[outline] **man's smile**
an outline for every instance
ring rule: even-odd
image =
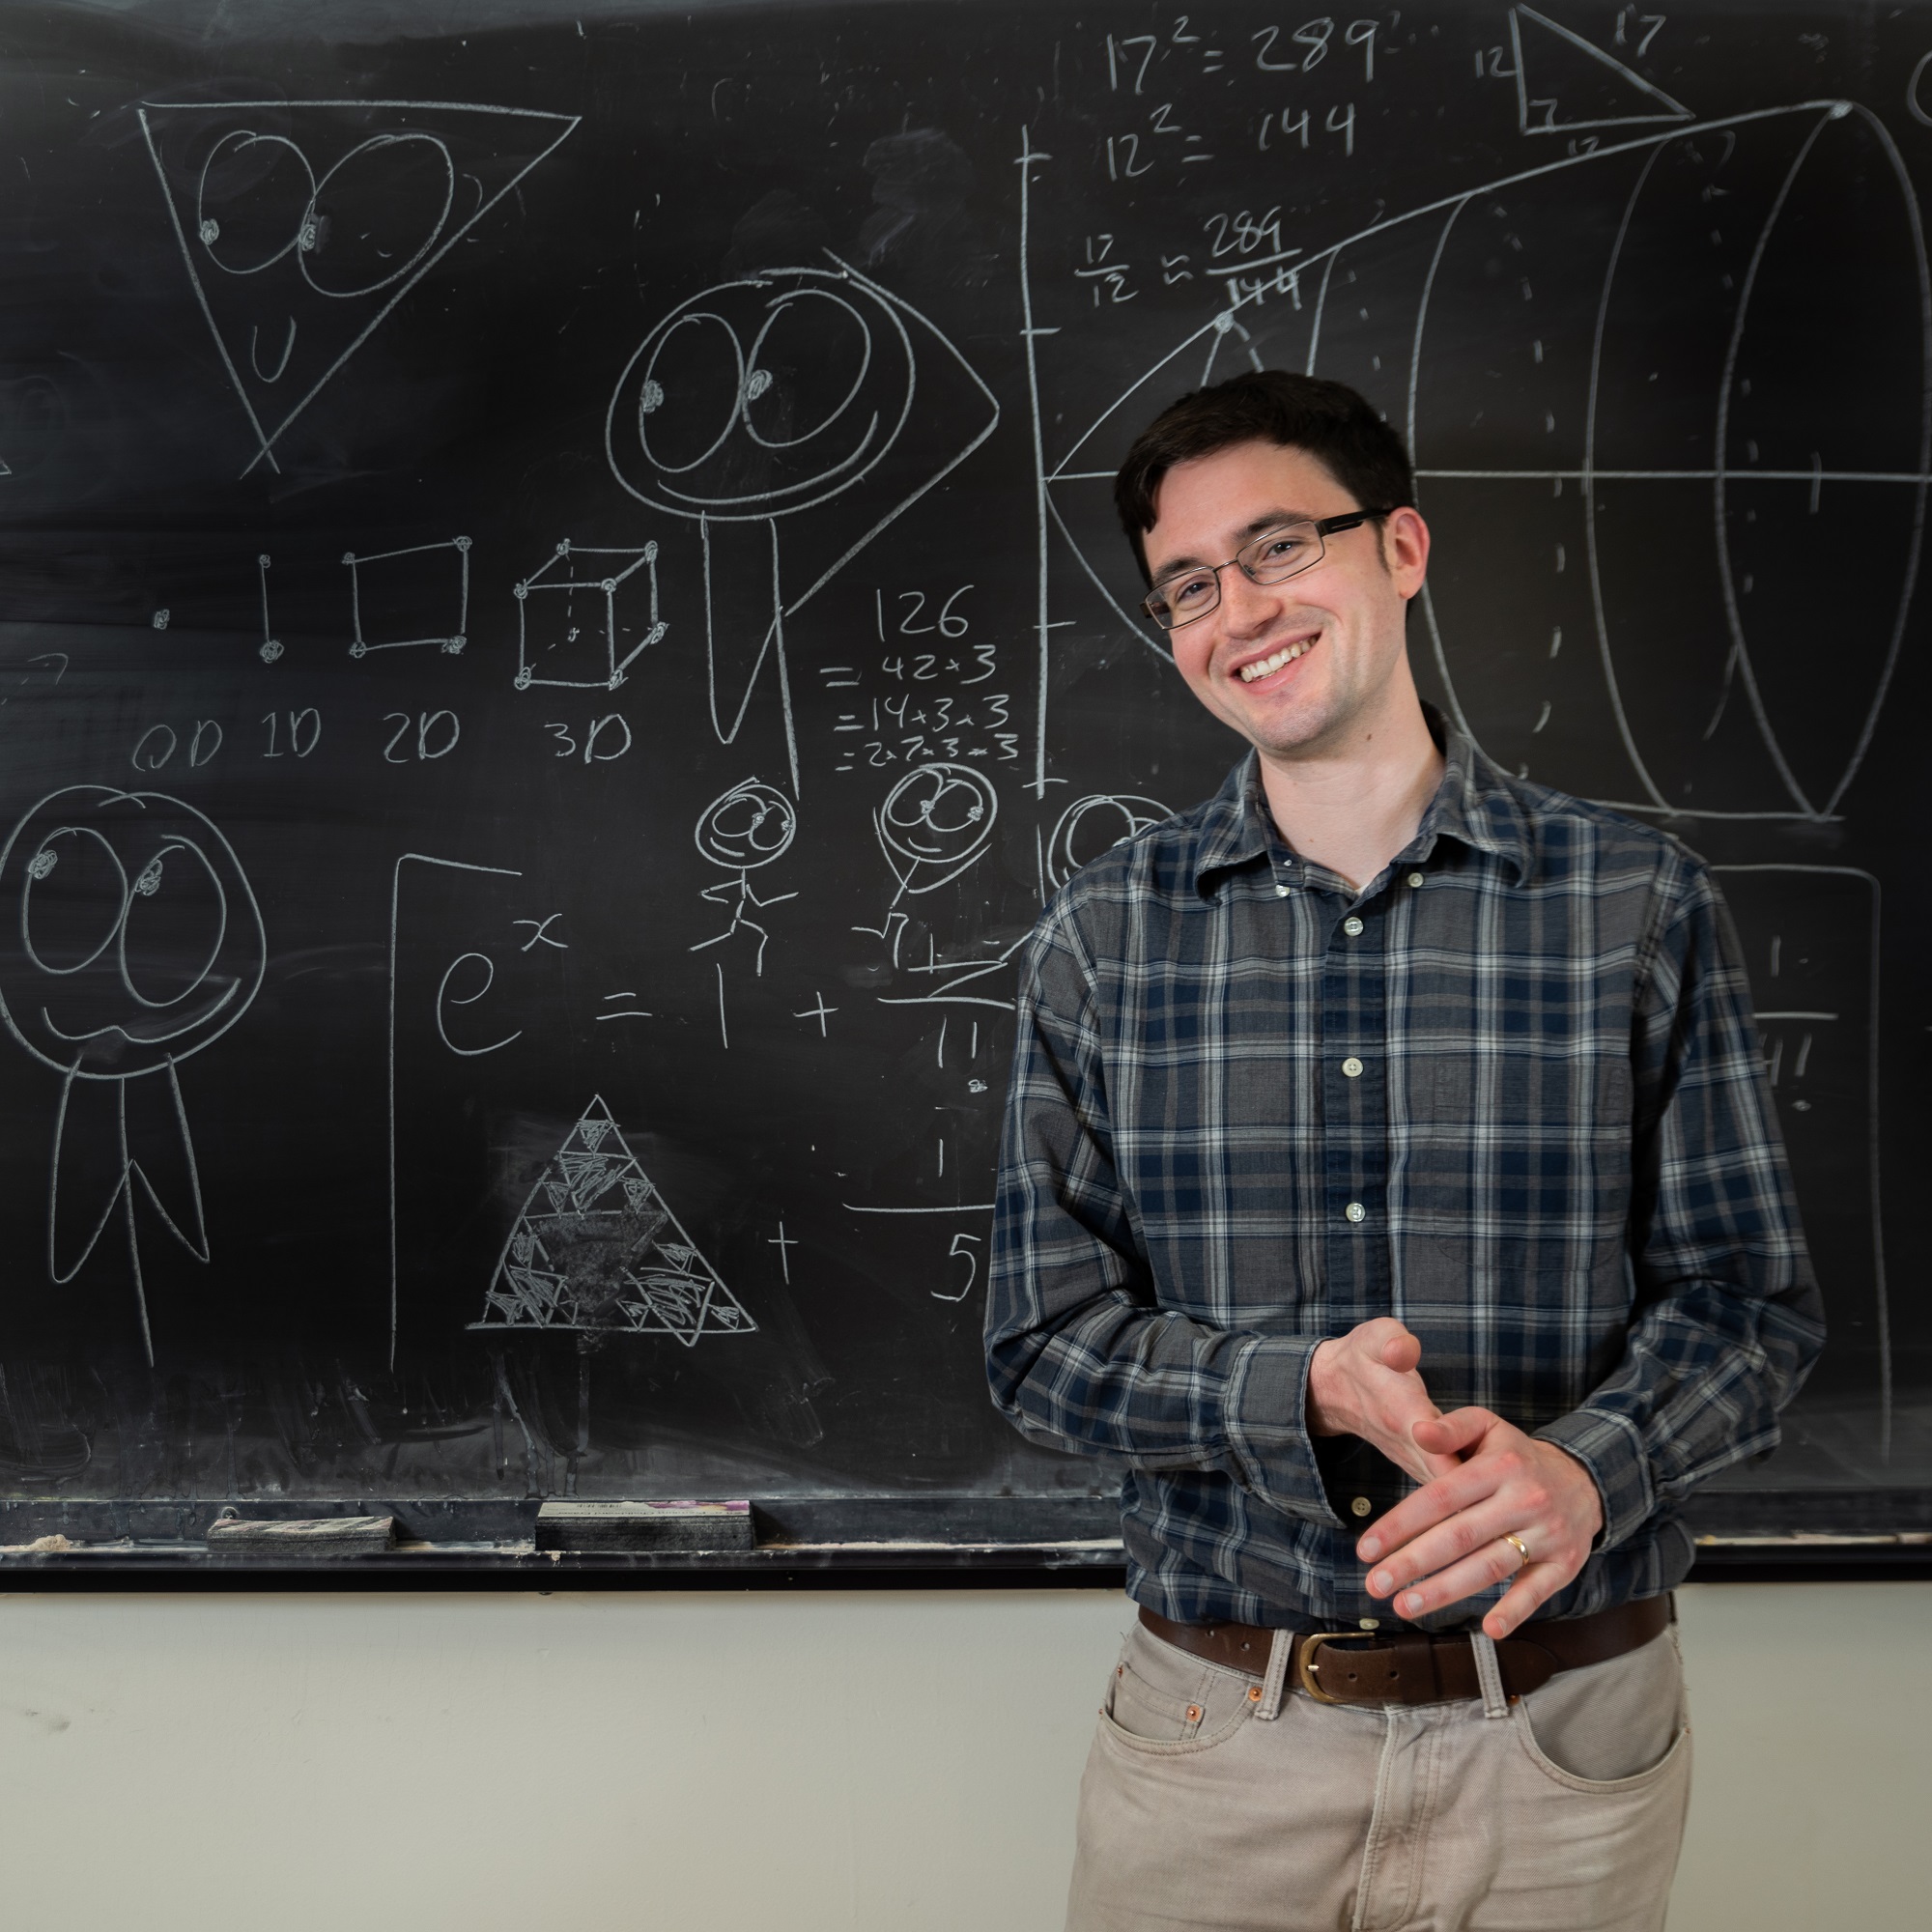
[[[1313,648],[1321,635],[1319,631],[1306,637],[1294,639],[1278,647],[1270,654],[1240,666],[1233,674],[1245,684],[1254,685],[1276,676]]]

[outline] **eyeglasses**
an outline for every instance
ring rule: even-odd
[[[1220,604],[1220,572],[1236,564],[1252,582],[1270,585],[1317,566],[1325,554],[1323,539],[1392,513],[1387,509],[1359,510],[1320,520],[1293,520],[1261,532],[1225,563],[1179,571],[1155,584],[1142,606],[1160,628],[1171,631],[1208,615]]]

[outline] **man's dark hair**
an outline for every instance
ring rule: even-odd
[[[1155,497],[1162,479],[1174,465],[1257,440],[1300,449],[1321,462],[1362,507],[1386,510],[1413,503],[1413,469],[1401,438],[1361,395],[1340,383],[1281,370],[1243,373],[1178,398],[1137,437],[1114,481],[1116,508],[1145,578],[1150,577],[1143,538],[1156,521]]]

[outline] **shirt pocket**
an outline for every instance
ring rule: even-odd
[[[1410,1067],[1412,1113],[1390,1191],[1395,1246],[1395,1310],[1422,1341],[1422,1375],[1443,1409],[1476,1402],[1532,1429],[1572,1407],[1615,1368],[1625,1342],[1631,1307],[1631,1064],[1625,1053],[1573,1053],[1532,1043],[1510,1051],[1444,1051]]]
[[[1537,1273],[1593,1267],[1606,1242],[1621,1252],[1630,1207],[1634,1074],[1625,1053],[1583,1053],[1505,1041],[1480,1051],[1448,1049],[1410,1061],[1405,1073],[1403,1117],[1393,1124],[1392,1208],[1402,1231],[1447,1244],[1473,1242],[1487,1247],[1500,1265]]]

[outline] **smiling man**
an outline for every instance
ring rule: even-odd
[[[1431,552],[1402,442],[1361,397],[1332,382],[1264,371],[1182,397],[1139,437],[1118,477],[1115,497],[1182,678],[1251,748],[1213,800],[1127,839],[1079,873],[1044,911],[1025,958],[995,1233],[986,1344],[995,1401],[1030,1436],[1123,1460],[1122,1526],[1138,1620],[1112,1673],[1082,1789],[1069,1928],[1648,1928],[1661,1926],[1689,1793],[1689,1745],[1669,1594],[1692,1559],[1682,1504],[1717,1469],[1768,1451],[1823,1335],[1730,925],[1705,866],[1666,834],[1505,774],[1418,698],[1404,634]]]

